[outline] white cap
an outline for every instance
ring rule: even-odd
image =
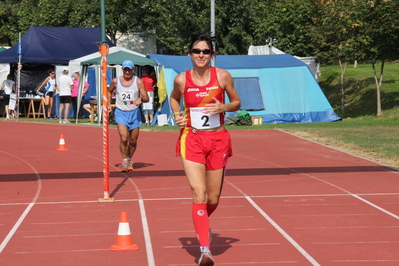
[[[69,70],[66,66],[65,68],[64,66],[63,71],[68,71],[69,73]]]

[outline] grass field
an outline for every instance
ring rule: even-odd
[[[360,64],[355,69],[352,65],[348,65],[345,75],[344,81],[345,91],[345,113],[341,112],[340,104],[341,100],[340,69],[339,65],[327,66],[321,67],[321,76],[319,79],[319,83],[330,103],[339,116],[344,118],[349,117],[354,117],[371,116],[375,115],[377,111],[376,90],[376,85],[371,64]],[[399,106],[399,62],[385,63],[384,71],[383,84],[381,90],[381,103],[383,112]],[[380,68],[380,64],[375,67],[379,74]]]

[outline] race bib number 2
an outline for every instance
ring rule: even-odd
[[[217,114],[213,115],[208,112],[205,108],[206,107],[197,107],[195,108],[190,108],[190,112],[191,122],[192,127],[198,129],[207,129],[216,128],[220,126],[220,114]]]

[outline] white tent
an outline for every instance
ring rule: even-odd
[[[80,71],[81,67],[81,62],[84,62],[99,57],[99,52],[97,52],[69,61],[69,67],[70,73],[77,72],[75,71]],[[114,46],[114,47],[109,48],[109,50],[108,54],[117,53],[115,52],[120,52],[120,51],[136,55],[141,57],[146,58],[146,55],[137,52],[121,47]],[[122,71],[121,72],[121,67],[116,66],[117,70],[117,75],[121,75]]]
[[[255,46],[251,45],[248,50],[248,55],[262,55],[281,54],[285,54],[284,52],[271,45]],[[321,73],[320,70],[320,64],[316,61],[314,57],[303,57],[293,56],[296,58],[307,64],[312,73],[316,80],[317,80]]]
[[[10,72],[10,65],[8,64],[0,64],[0,86],[1,84],[7,77],[7,76]]]
[[[68,67],[72,75],[75,72],[79,72],[81,76],[79,87],[79,91],[78,95],[81,95],[83,88],[83,81],[87,81],[88,69],[89,65],[84,62],[92,61],[99,58],[100,56],[99,52],[97,52],[69,61]],[[96,87],[96,95],[98,99],[102,99],[102,84],[101,65],[96,63],[90,66],[95,69]],[[121,52],[133,55],[144,59],[144,61],[154,61],[147,58],[146,55],[137,52],[121,47],[114,46],[114,47],[109,48],[108,57],[112,54],[117,55],[117,53]],[[115,69],[114,76],[120,76],[123,74],[122,71],[121,62],[118,61],[118,63],[108,67]],[[80,107],[80,103],[82,99],[78,96],[78,112]],[[101,120],[101,116],[99,111],[99,117],[98,124]],[[137,61],[143,61],[142,59]],[[76,123],[79,121],[76,119]],[[137,63],[134,59],[133,61]]]

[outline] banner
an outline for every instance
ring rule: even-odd
[[[17,96],[15,93],[11,93],[10,96],[9,104],[9,108],[10,110],[14,110],[15,109]]]

